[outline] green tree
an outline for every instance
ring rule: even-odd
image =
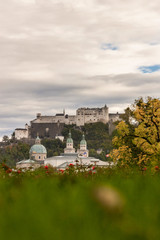
[[[28,144],[20,142],[16,143],[18,144],[14,144],[7,146],[3,147],[5,148],[0,149],[0,162],[4,162],[11,167],[14,167],[16,164],[16,162],[29,158],[29,152],[30,146]]]
[[[62,153],[65,146],[65,142],[64,144],[61,140],[57,139],[43,139],[42,142],[42,144],[46,147],[47,151],[47,156],[50,157],[54,156],[59,155]]]
[[[2,140],[5,144],[9,144],[9,137],[6,135],[4,135],[2,139]]]

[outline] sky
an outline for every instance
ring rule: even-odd
[[[11,134],[15,128],[24,127],[25,123],[28,123],[35,118],[36,113],[40,112],[44,115],[54,115],[66,109],[66,113],[75,114],[76,109],[80,107],[101,107],[107,104],[110,113],[121,112],[127,107],[134,103],[135,98],[151,96],[159,98],[160,80],[160,5],[158,0],[73,0],[0,0],[0,94],[1,98],[0,105],[0,137]]]

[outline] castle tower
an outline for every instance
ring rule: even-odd
[[[77,150],[78,155],[82,157],[88,157],[89,153],[89,152],[87,148],[87,143],[85,139],[85,135],[83,133],[82,139],[80,143],[80,149]]]
[[[69,132],[69,135],[66,142],[66,148],[64,149],[64,153],[75,153],[75,148],[73,148],[73,140],[71,136],[71,132]]]
[[[109,118],[109,114],[108,107],[106,105],[105,103],[105,105],[102,109],[103,115],[103,121],[102,122],[106,124],[107,122],[108,124]]]

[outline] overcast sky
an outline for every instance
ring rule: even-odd
[[[75,110],[79,107],[101,107],[105,104],[109,105],[110,112],[121,112],[136,99],[141,96],[159,97],[160,87],[160,5],[158,0],[55,0],[0,0],[0,94],[1,98],[0,105],[0,136],[13,132],[16,127],[24,127],[24,124],[35,118],[36,113],[40,112],[44,115],[53,115],[58,112],[60,112],[65,108],[67,113],[75,114]]]

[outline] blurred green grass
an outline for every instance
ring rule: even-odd
[[[21,239],[26,240],[45,239],[91,239],[95,240],[100,239],[124,239],[130,240],[149,239],[155,240],[160,239],[160,174],[142,173],[136,170],[120,170],[114,169],[100,170],[94,175],[86,174],[82,175],[66,174],[59,174],[47,175],[43,169],[31,174],[32,176],[23,173],[12,177],[7,175],[0,178],[0,239]],[[121,195],[124,200],[124,206],[120,213],[116,210],[109,211],[96,200],[94,194],[94,190],[102,186],[110,187]]]

